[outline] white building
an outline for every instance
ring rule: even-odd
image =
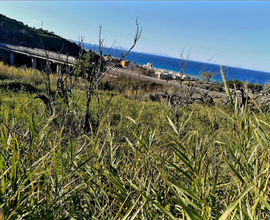
[[[146,65],[144,64],[143,66],[144,68],[153,69],[154,67],[153,63],[149,63],[149,61]]]

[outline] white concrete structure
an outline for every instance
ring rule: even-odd
[[[153,69],[154,67],[153,63],[149,63],[149,61],[146,65],[144,64],[143,66],[144,68]]]
[[[36,58],[52,62],[58,64],[62,64],[67,65],[72,67],[75,62],[75,57],[66,55],[51,51],[45,51],[44,49],[34,48],[30,48],[11,44],[0,42],[0,49],[7,51],[10,55],[10,65],[14,65],[14,54],[22,54],[24,55],[32,58],[32,67],[35,68],[36,66]]]

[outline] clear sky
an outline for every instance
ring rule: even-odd
[[[213,56],[211,63],[270,72],[270,1],[264,1],[28,1],[0,1],[0,13],[34,27],[40,28],[42,23],[45,30],[53,31],[57,34],[68,39],[78,40],[78,36],[84,36],[84,43],[98,44],[99,25],[102,25],[102,36],[105,40],[105,45],[110,46],[116,40],[115,45],[127,48],[132,45],[136,28],[135,21],[137,17],[139,24],[143,29],[142,36],[134,51],[156,54],[165,54],[169,56],[179,58],[181,51],[185,48],[185,57],[189,51],[192,60],[205,62]]]

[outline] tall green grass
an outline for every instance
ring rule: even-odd
[[[181,109],[178,125],[174,124],[174,115],[167,103],[141,102],[126,98],[122,95],[115,95],[107,107],[107,102],[111,96],[111,92],[101,92],[99,109],[106,109],[100,125],[97,130],[85,135],[82,131],[83,115],[86,97],[82,92],[80,98],[72,110],[65,115],[65,123],[57,127],[43,103],[34,99],[35,95],[24,91],[18,93],[2,90],[0,100],[0,206],[3,219],[170,219],[270,219],[269,188],[269,136],[270,128],[268,112],[253,113],[247,106],[241,114],[236,109],[197,105],[193,105],[188,109]],[[95,113],[98,107],[97,102],[93,96],[91,106],[91,112]]]

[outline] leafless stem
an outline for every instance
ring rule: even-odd
[[[130,52],[135,46],[140,38],[141,36],[142,30],[139,26],[138,21],[138,19],[136,19],[136,31],[133,44],[126,53],[122,54],[118,62],[111,66],[106,70],[103,70],[104,64],[103,52],[104,46],[104,39],[101,38],[101,34],[102,26],[100,26],[99,31],[99,45],[100,57],[99,61],[94,67],[92,70],[92,73],[89,79],[89,86],[86,92],[87,94],[86,110],[84,131],[86,132],[86,133],[90,131],[91,124],[90,123],[90,112],[89,110],[91,99],[92,94],[94,89],[97,88],[98,84],[103,77],[113,68],[121,62]],[[98,114],[97,117],[98,119]]]

